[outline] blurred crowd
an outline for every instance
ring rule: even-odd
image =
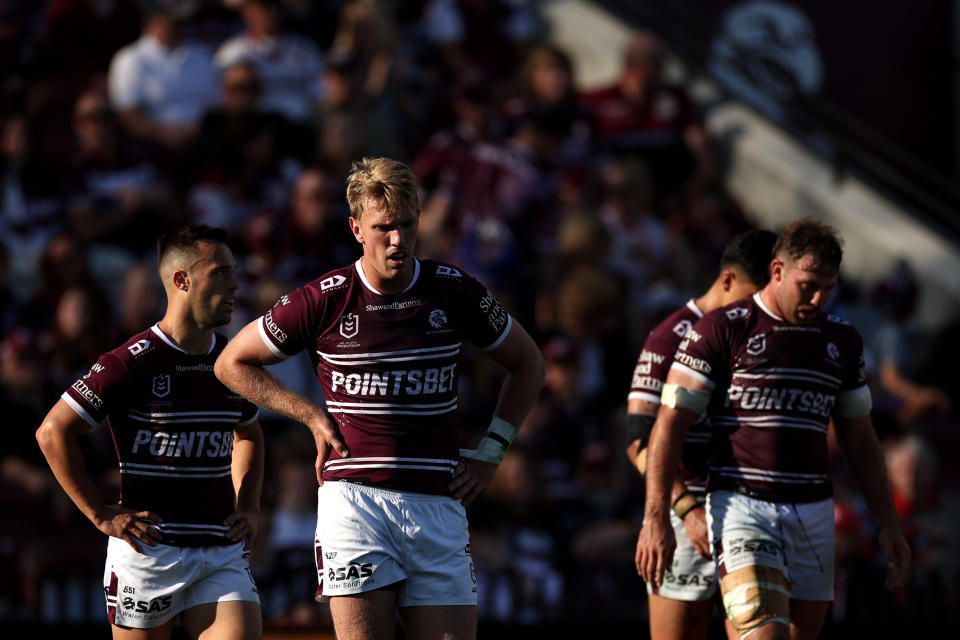
[[[228,335],[265,311],[280,295],[360,256],[346,223],[345,178],[353,159],[387,155],[412,165],[422,185],[419,255],[455,263],[491,287],[540,344],[548,364],[544,391],[493,483],[470,511],[482,622],[517,624],[594,620],[645,621],[645,592],[631,561],[643,505],[643,483],[623,454],[625,406],[633,364],[649,328],[713,281],[725,242],[755,222],[723,186],[723,167],[703,126],[700,106],[664,73],[665,53],[654,35],[638,32],[622,53],[620,75],[608,88],[580,88],[569,52],[556,47],[535,3],[518,0],[10,0],[0,4],[0,400],[7,418],[0,470],[0,621],[103,622],[101,577],[105,541],[59,490],[32,435],[47,409],[100,355],[161,318],[163,295],[154,265],[156,233],[182,222],[203,222],[228,229],[243,282]],[[831,618],[839,625],[868,618],[957,620],[960,597],[960,470],[947,464],[960,453],[960,388],[951,366],[960,360],[960,326],[918,330],[913,308],[924,283],[904,263],[876,282],[842,282],[830,311],[851,319],[865,337],[877,428],[884,444],[898,510],[910,533],[915,567],[909,586],[893,595],[881,592],[883,566],[869,518],[836,455],[838,597]],[[301,425],[263,414],[268,455],[261,527],[252,558],[267,625],[325,625],[329,612],[313,602],[315,498],[312,439]],[[464,441],[476,441],[490,418],[499,371],[469,357],[461,382]],[[101,427],[84,440],[86,463],[107,496],[116,498],[120,481],[109,430]],[[306,358],[293,358],[276,369],[290,386],[322,402]]]

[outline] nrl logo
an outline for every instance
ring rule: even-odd
[[[760,334],[750,338],[747,343],[746,352],[751,355],[757,356],[765,350],[765,334]]]
[[[153,395],[160,398],[167,396],[171,390],[171,380],[169,374],[162,374],[153,377],[152,391]]]
[[[444,311],[440,309],[436,309],[430,312],[429,319],[429,324],[434,328],[438,329],[443,327],[447,322],[447,318]]]
[[[359,319],[357,315],[353,313],[348,313],[341,317],[339,331],[342,336],[349,339],[357,335]]]

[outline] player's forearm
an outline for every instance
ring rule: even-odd
[[[38,430],[36,435],[40,447],[55,477],[65,492],[83,514],[98,528],[106,517],[106,505],[86,471],[82,453],[75,436],[67,435],[45,422]]]
[[[494,414],[518,428],[522,425],[533,406],[540,391],[544,377],[544,370],[542,360],[538,358],[524,359],[515,369],[509,371],[502,384]]]
[[[308,425],[322,415],[322,410],[305,397],[289,389],[266,369],[260,365],[246,363],[235,359],[225,359],[226,350],[215,363],[215,375],[224,385],[261,407],[265,408]]]
[[[647,448],[646,500],[645,515],[649,518],[666,518],[670,507],[670,501],[678,467],[683,440],[692,420],[687,420],[684,414],[689,412],[664,406],[660,410],[652,432],[650,442]]]
[[[249,432],[237,430],[234,442],[234,448],[231,468],[237,503],[237,508],[241,510],[258,512],[261,498],[264,469],[264,443],[262,430],[259,427]]]

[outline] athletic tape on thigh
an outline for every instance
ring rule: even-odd
[[[775,622],[789,625],[789,601],[790,587],[789,582],[779,570],[759,565],[755,565],[736,570],[723,577],[720,586],[726,614],[741,638],[760,626]]]

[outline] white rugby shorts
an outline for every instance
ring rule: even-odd
[[[681,519],[671,509],[670,518],[676,541],[676,546],[671,567],[665,570],[663,584],[657,589],[651,583],[647,583],[647,593],[670,599],[684,601],[701,601],[711,599],[717,591],[716,570],[714,559],[701,556],[695,549],[691,543]]]
[[[249,552],[244,550],[241,542],[224,546],[182,547],[160,544],[153,546],[140,543],[142,553],[135,552],[124,540],[109,537],[104,576],[104,588],[109,622],[114,625],[142,629],[160,626],[181,612],[201,604],[229,601],[248,601],[260,603],[259,593],[249,568]]]
[[[467,518],[463,505],[451,497],[391,490],[342,481],[326,481],[318,490],[318,513],[316,533],[316,554],[319,586],[318,599],[360,593],[394,585],[398,592],[398,606],[477,605],[476,577],[470,552]]]
[[[708,526],[720,577],[744,567],[762,565],[780,571],[790,584],[790,598],[814,601],[832,601],[834,597],[834,515],[832,498],[810,503],[778,503],[763,501],[730,491],[715,491],[708,494]]]

